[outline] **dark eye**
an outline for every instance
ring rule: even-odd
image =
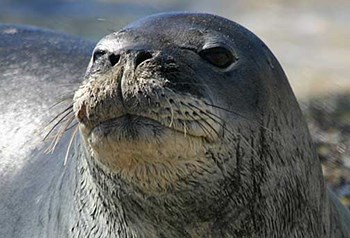
[[[94,62],[96,61],[107,53],[105,50],[95,50],[95,52],[93,54],[93,62]]]
[[[215,66],[219,67],[220,68],[225,68],[229,66],[236,61],[237,61],[237,58],[233,55],[231,51],[223,47],[215,47],[213,48],[205,49],[199,52],[199,55],[204,59]]]

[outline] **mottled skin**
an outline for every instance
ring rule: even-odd
[[[269,50],[256,36],[237,24],[223,18],[206,14],[162,14],[143,19],[107,36],[97,44],[81,87],[77,91],[76,84],[82,77],[91,47],[89,43],[52,33],[20,28],[16,34],[9,34],[11,26],[1,26],[0,39],[8,39],[0,43],[0,72],[0,91],[3,96],[4,84],[14,96],[9,102],[0,104],[2,124],[12,123],[7,141],[18,133],[28,139],[11,147],[1,141],[1,148],[18,148],[14,150],[1,150],[0,177],[0,237],[264,237],[349,237],[349,214],[325,187],[319,162],[306,125],[282,68]],[[33,132],[59,112],[57,108],[47,109],[60,96],[74,94],[73,105],[79,131],[67,163],[62,166],[70,134],[64,136],[52,155],[42,153],[45,144],[34,140]],[[222,46],[234,55],[235,60],[228,67],[217,67],[203,58],[201,51]],[[33,128],[21,131],[25,124],[25,115],[33,118]],[[11,116],[14,108],[19,111],[15,121]],[[18,87],[25,88],[29,93],[24,94]],[[50,40],[42,41],[41,34]],[[28,81],[21,80],[27,75]]]

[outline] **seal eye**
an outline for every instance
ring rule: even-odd
[[[105,50],[96,50],[93,55],[93,62],[95,62],[107,53]]]
[[[215,47],[213,48],[205,49],[199,52],[199,55],[204,59],[215,66],[219,67],[220,68],[225,68],[229,66],[237,60],[237,58],[233,55],[231,51],[223,47]]]

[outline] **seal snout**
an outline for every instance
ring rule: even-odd
[[[141,49],[133,49],[114,51],[105,50],[99,49],[95,49],[94,54],[93,52],[92,61],[94,67],[98,66],[98,68],[104,68],[108,69],[109,67],[113,67],[119,63],[120,61],[123,66],[132,64],[134,66],[133,69],[134,70],[142,63],[145,61],[154,57],[154,52],[151,52],[147,50]]]
[[[112,35],[102,40],[95,48],[90,65],[86,74],[85,84],[76,93],[74,99],[74,109],[78,122],[90,131],[99,128],[104,131],[100,135],[113,134],[121,138],[133,134],[138,135],[155,127],[158,135],[166,131],[171,134],[175,132],[185,136],[191,136],[206,140],[208,142],[213,142],[222,136],[222,117],[213,106],[211,90],[206,84],[205,77],[215,77],[216,71],[208,70],[204,73],[198,71],[199,67],[203,68],[208,62],[221,69],[233,64],[233,54],[224,47],[217,47],[206,49],[200,54],[176,44],[163,43],[156,45],[150,41],[135,41],[135,35],[139,36],[140,32],[130,32],[129,35],[123,35],[118,36]],[[120,125],[119,129],[115,131],[116,125]],[[154,137],[151,132],[148,137]],[[138,120],[130,120],[137,117]]]
[[[74,109],[76,118],[79,123],[91,129],[102,122],[117,118],[129,113],[135,114],[133,110],[135,106],[133,99],[143,93],[145,89],[145,81],[140,85],[141,78],[149,74],[149,69],[145,64],[152,64],[151,62],[154,58],[155,52],[151,52],[146,50],[140,49],[111,50],[95,49],[92,58],[92,63],[86,75],[86,83],[77,90],[74,96]],[[136,100],[143,100],[139,98]],[[137,108],[141,106],[136,106]]]

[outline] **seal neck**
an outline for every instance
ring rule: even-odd
[[[190,191],[170,191],[165,194],[159,194],[152,196],[143,192],[126,182],[115,173],[111,172],[89,154],[83,144],[79,144],[76,168],[77,179],[74,193],[75,209],[75,223],[72,229],[73,235],[80,237],[172,237],[205,237],[209,234],[213,237],[225,237],[234,234],[244,234],[252,237],[256,234],[272,234],[269,225],[273,224],[275,234],[279,234],[284,230],[295,233],[298,226],[285,228],[295,221],[312,213],[314,219],[322,225],[324,219],[323,214],[318,211],[304,211],[310,205],[306,198],[307,197],[317,204],[315,199],[321,196],[307,194],[308,186],[301,186],[302,181],[296,180],[295,171],[289,171],[284,181],[284,176],[278,176],[280,182],[293,180],[292,186],[286,186],[282,184],[278,191],[273,191],[269,189],[277,179],[274,174],[268,175],[266,171],[260,171],[263,167],[261,163],[266,163],[272,158],[268,157],[274,153],[278,154],[278,151],[269,150],[269,146],[263,146],[264,150],[260,154],[267,156],[255,161],[245,176],[250,176],[250,179],[238,179],[234,177],[222,177],[204,184],[196,184],[197,189],[189,188]],[[246,189],[238,192],[236,188],[242,186],[243,182]],[[238,185],[226,181],[239,181]],[[248,155],[242,156],[241,160],[246,159]],[[291,194],[300,194],[300,196],[291,196]],[[301,195],[304,202],[300,203]],[[224,176],[238,176],[228,174]],[[227,182],[221,184],[220,180]],[[318,186],[323,187],[322,182]]]
[[[82,151],[77,166],[77,172],[79,175],[75,192],[75,212],[76,222],[72,229],[73,235],[80,237],[99,237],[99,234],[104,234],[103,237],[160,237],[162,233],[167,233],[166,238],[171,232],[171,237],[190,237],[183,232],[183,229],[176,229],[177,222],[171,223],[166,219],[164,219],[164,212],[159,209],[153,201],[149,200],[141,193],[131,188],[126,184],[115,174],[113,174],[105,168],[93,158]],[[159,214],[158,218],[155,214]],[[161,227],[163,231],[158,228]]]
[[[191,193],[187,192],[169,192],[169,194],[158,194],[154,196],[148,195],[144,193],[137,188],[127,183],[116,174],[111,172],[87,153],[88,150],[80,148],[85,145],[79,145],[79,156],[77,162],[76,172],[78,176],[74,197],[75,203],[75,213],[76,221],[72,229],[73,235],[85,237],[94,237],[98,234],[103,234],[107,237],[114,237],[116,233],[118,237],[204,237],[213,232],[216,225],[211,221],[217,221],[219,218],[226,217],[225,212],[227,204],[221,202],[216,198],[221,198],[225,197],[214,193],[211,198],[209,192],[201,189],[196,189],[203,194],[192,192],[196,190],[191,189]],[[185,205],[179,206],[179,202]],[[229,201],[226,198],[221,200]],[[205,197],[203,193],[207,193]]]
[[[79,144],[78,157],[76,168],[77,177],[76,188],[74,192],[75,208],[75,223],[71,230],[73,237],[137,237],[136,232],[130,229],[125,218],[123,209],[119,201],[118,188],[112,189],[113,185],[110,182],[107,174],[102,170],[98,170],[95,165],[92,165],[93,162],[81,147],[84,145]],[[114,200],[110,198],[115,197]],[[97,173],[101,173],[98,176]]]

